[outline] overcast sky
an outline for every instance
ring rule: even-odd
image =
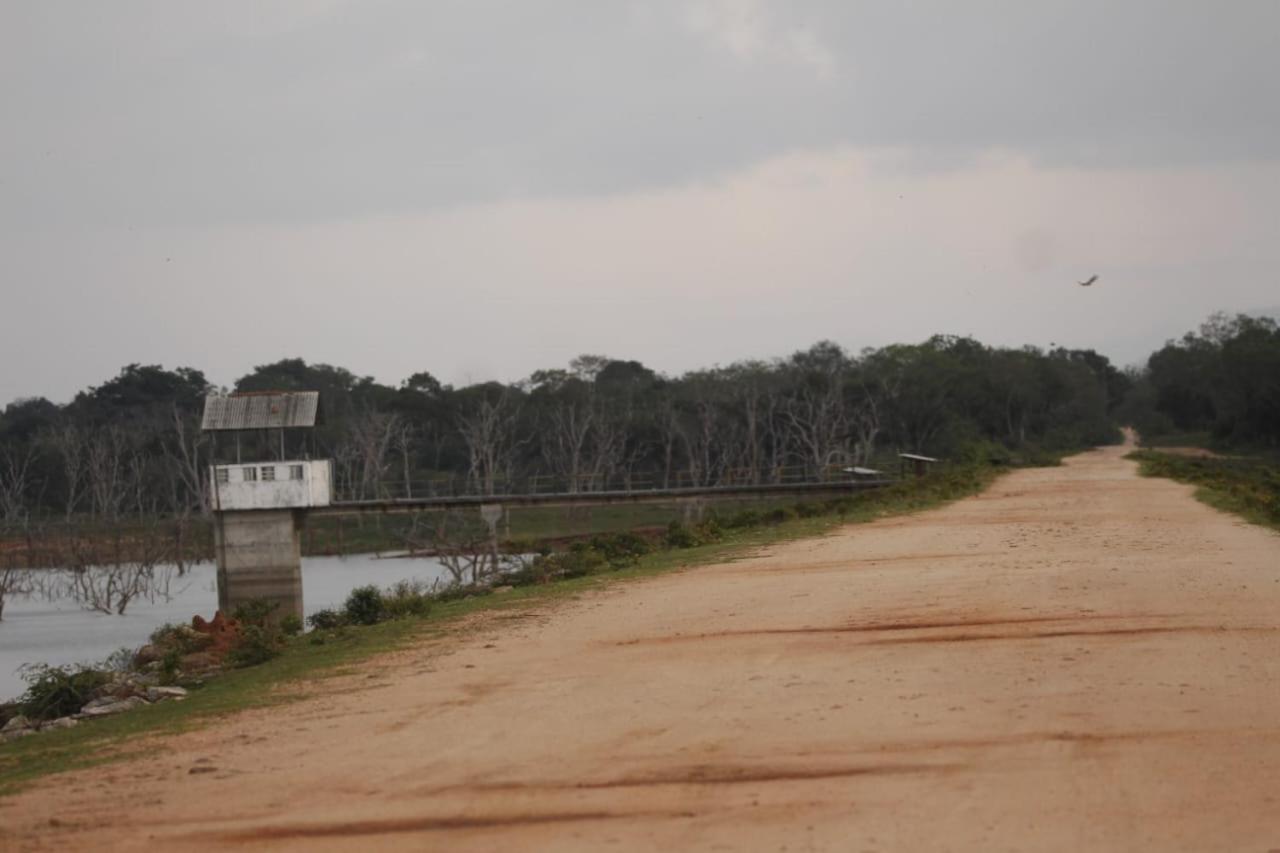
[[[508,0],[287,0],[283,2],[73,2],[0,0],[0,402],[35,394],[62,401],[133,362],[200,367],[219,385],[283,356],[337,364],[392,384],[423,369],[450,383],[518,379],[586,352],[636,359],[665,372],[784,354],[828,338],[853,350],[944,333],[971,334],[990,344],[1094,347],[1124,365],[1197,324],[1211,311],[1280,311],[1280,2],[769,2],[765,0]]]

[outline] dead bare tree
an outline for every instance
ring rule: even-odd
[[[692,486],[710,486],[718,483],[726,466],[726,443],[721,440],[727,427],[722,421],[716,401],[701,396],[693,402],[675,422],[676,433],[684,449]]]
[[[130,603],[140,598],[152,602],[171,599],[170,589],[175,569],[169,562],[172,558],[173,540],[154,522],[145,525],[132,534],[124,544],[117,543],[111,558],[106,558],[102,541],[86,535],[72,534],[65,539],[67,575],[67,594],[85,609],[108,614],[123,615]]]
[[[14,561],[0,568],[0,620],[3,619],[4,608],[7,599],[17,595],[27,595],[31,590],[32,571],[18,567]]]
[[[603,404],[597,402],[596,425],[592,432],[588,448],[586,472],[591,488],[603,488],[609,477],[625,465],[626,457],[627,435],[627,424],[619,417],[610,417]]]
[[[512,401],[505,388],[495,399],[481,399],[471,412],[458,417],[457,422],[459,431],[468,449],[469,461],[469,477],[474,487],[487,495],[495,494],[499,480],[510,473],[517,451],[533,437],[518,439],[516,432],[520,409],[519,404]]]
[[[360,455],[359,450],[352,440],[344,440],[337,443],[333,451],[334,474],[336,479],[335,486],[338,494],[348,498],[357,498],[358,478]]]
[[[449,574],[451,586],[481,586],[491,583],[505,573],[523,567],[521,556],[501,553],[497,547],[494,531],[472,513],[460,510],[449,510],[429,515],[415,513],[404,539],[411,553],[425,553],[434,556]]]
[[[841,377],[833,373],[820,378],[802,382],[783,410],[793,439],[800,449],[813,476],[820,476],[825,468],[834,462],[844,461],[847,454],[844,441],[849,432],[844,404]]]
[[[583,470],[583,458],[587,448],[587,441],[593,430],[596,412],[589,404],[579,401],[563,402],[547,414],[540,450],[552,472],[567,481],[567,491],[574,493],[579,491]]]
[[[861,394],[857,402],[852,405],[849,413],[850,435],[854,440],[854,464],[864,464],[870,461],[875,451],[876,441],[882,428],[882,404],[885,397],[889,397],[896,390],[886,384],[876,389],[864,382],[860,382]]]
[[[88,433],[82,426],[69,422],[50,429],[42,435],[42,440],[58,457],[61,462],[65,485],[65,495],[64,508],[66,520],[70,521],[88,489],[88,472],[87,455]]]
[[[131,491],[129,442],[123,430],[115,425],[96,428],[91,435],[87,444],[87,456],[88,488],[91,499],[92,513],[96,516],[118,518]]]
[[[10,445],[0,448],[0,519],[7,524],[18,523],[26,517],[28,509],[28,493],[32,483],[32,466],[35,460],[36,452],[34,443],[21,448]]]
[[[662,488],[671,488],[671,482],[674,472],[675,454],[680,441],[679,422],[679,417],[674,398],[665,395],[660,402],[658,410],[657,425],[661,439],[661,455],[663,467],[662,474]]]
[[[209,498],[207,486],[208,454],[204,451],[209,442],[209,436],[197,427],[193,416],[186,414],[175,404],[170,413],[171,432],[161,446],[166,460],[166,468],[176,476],[186,494],[186,506],[193,506],[202,516],[209,512]],[[175,511],[181,511],[187,507],[174,506]]]
[[[412,477],[412,467],[411,463],[413,450],[416,443],[416,431],[411,424],[406,421],[402,420],[395,430],[392,436],[392,444],[398,452],[401,459],[404,484],[404,498],[413,498]]]
[[[388,466],[387,458],[393,442],[403,423],[400,416],[370,409],[352,417],[348,425],[348,441],[354,451],[358,473],[358,489],[360,498],[370,498],[382,496],[384,481]]]
[[[158,497],[148,487],[147,473],[150,463],[149,458],[141,452],[135,450],[130,452],[128,464],[126,469],[127,483],[132,504],[138,517],[157,514],[159,509]]]

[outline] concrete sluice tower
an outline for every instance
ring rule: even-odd
[[[240,605],[257,599],[278,604],[272,618],[278,619],[291,614],[303,618],[303,590],[301,568],[301,532],[308,508],[328,506],[332,499],[332,467],[329,460],[286,459],[285,430],[314,428],[318,409],[318,392],[261,392],[209,396],[206,400],[201,430],[232,433],[235,437],[236,463],[210,465],[209,484],[213,516],[219,610],[229,615]],[[278,459],[246,462],[241,457],[241,437],[246,433],[264,434],[271,446],[271,432],[278,431]]]

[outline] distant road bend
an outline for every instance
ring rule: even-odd
[[[468,631],[384,657],[355,675],[314,685],[315,695],[289,706],[241,713],[120,763],[55,777],[0,803],[0,848],[7,850],[714,850],[1273,850],[1280,840],[1280,537],[1199,504],[1176,482],[1140,478],[1119,447],[1074,456],[1062,467],[1011,472],[984,494],[938,510],[845,528],[827,537],[784,544],[750,558],[626,584],[525,613],[484,616]]]

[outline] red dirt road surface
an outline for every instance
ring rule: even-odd
[[[493,615],[478,632],[378,659],[360,677],[325,683],[317,697],[283,708],[245,713],[165,741],[147,758],[57,777],[0,803],[0,847],[19,850],[923,850],[1274,850],[1280,838],[1280,536],[1204,507],[1177,483],[1139,478],[1119,447],[1073,457],[1061,468],[1015,471],[982,495],[936,511],[848,528],[745,559],[626,584],[532,613]]]

